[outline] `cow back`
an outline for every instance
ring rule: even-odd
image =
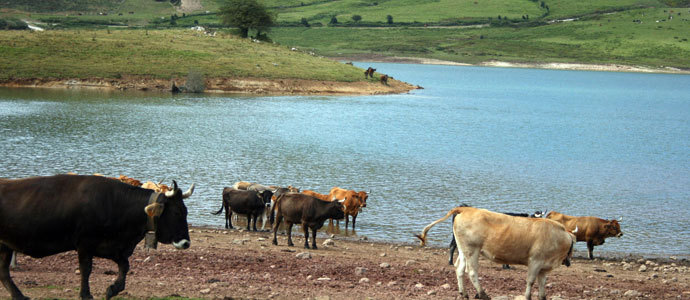
[[[147,219],[144,208],[152,191],[126,184],[119,181],[99,176],[58,175],[47,177],[37,177],[5,181],[0,182],[0,241],[14,249],[35,257],[40,257],[75,249],[85,236],[104,236],[116,240],[121,240],[121,245],[114,241],[114,245],[126,247],[136,239],[135,243],[142,239],[145,232]]]

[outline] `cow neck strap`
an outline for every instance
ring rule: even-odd
[[[155,217],[153,216],[148,216],[147,214],[148,219],[147,224],[147,231],[151,231],[155,232],[156,230],[156,226]],[[149,205],[156,203],[157,200],[160,193],[156,192],[152,193],[149,199],[148,204]]]

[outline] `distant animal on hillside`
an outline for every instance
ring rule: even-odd
[[[381,84],[388,85],[388,82],[389,76],[385,74],[380,76],[380,80]]]
[[[373,75],[376,70],[377,69],[374,69],[370,67],[368,69],[364,71],[365,77],[365,79],[368,79],[370,76],[373,80]]]

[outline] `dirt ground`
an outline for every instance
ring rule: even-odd
[[[125,290],[118,296],[127,299],[146,299],[152,297],[178,297],[212,299],[456,299],[458,292],[454,268],[448,264],[447,248],[420,247],[415,244],[399,244],[367,241],[365,237],[331,236],[332,245],[324,245],[325,238],[317,238],[319,250],[303,249],[304,240],[300,229],[293,229],[294,248],[286,246],[286,235],[278,235],[278,246],[271,245],[272,233],[195,227],[190,230],[192,245],[188,250],[176,250],[170,245],[159,244],[158,250],[145,250],[141,242],[130,259],[131,267]],[[652,260],[631,257],[589,261],[582,258],[583,253],[578,253],[571,267],[561,266],[547,277],[547,299],[690,299],[690,263],[684,259],[672,258]],[[18,255],[18,268],[11,271],[12,277],[26,296],[36,299],[73,299],[79,297],[79,279],[76,251],[38,259]],[[512,299],[524,292],[526,273],[525,266],[514,266],[509,270],[502,270],[501,266],[481,259],[480,282],[493,299]],[[103,298],[107,287],[116,278],[117,266],[109,260],[95,259],[90,288],[95,298]],[[10,296],[4,289],[0,289],[0,297],[5,299]],[[466,285],[472,295],[474,291],[466,278]],[[301,259],[298,255],[310,256]]]

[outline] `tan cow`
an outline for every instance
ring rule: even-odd
[[[148,181],[141,185],[142,188],[153,190],[156,192],[160,193],[164,193],[171,190],[167,185],[159,183],[158,184],[150,181]]]
[[[247,190],[247,188],[253,183],[244,181],[240,181],[233,184],[232,188],[240,190]]]
[[[565,215],[554,211],[547,214],[546,218],[556,221],[564,225],[569,230],[573,230],[577,227],[579,230],[576,235],[578,241],[585,241],[587,244],[589,259],[593,259],[593,250],[594,246],[598,246],[604,244],[606,238],[611,237],[620,237],[624,234],[621,231],[619,222],[616,220],[606,220],[591,216],[577,217]]]
[[[345,230],[347,231],[349,220],[348,216],[352,216],[352,224],[353,222],[352,230],[355,231],[355,225],[357,216],[359,212],[361,212],[362,208],[366,207],[366,201],[368,197],[367,193],[363,191],[359,192],[355,192],[354,190],[348,190],[337,187],[333,187],[329,193],[329,197],[332,201],[337,200],[343,203],[344,210],[345,214],[345,223],[346,221]]]
[[[455,263],[459,291],[462,298],[469,299],[464,289],[464,274],[467,273],[478,294],[474,298],[490,299],[479,284],[478,276],[479,258],[480,254],[492,261],[501,264],[519,264],[527,266],[528,272],[525,299],[531,299],[531,288],[536,279],[539,287],[539,299],[546,299],[545,290],[546,276],[548,272],[562,264],[569,266],[576,237],[561,224],[551,220],[543,219],[516,217],[471,207],[456,207],[448,212],[444,217],[426,226],[418,237],[421,241],[421,246],[425,245],[427,232],[435,225],[447,219],[454,214],[458,214],[453,220],[453,233],[460,250],[458,257]]]

